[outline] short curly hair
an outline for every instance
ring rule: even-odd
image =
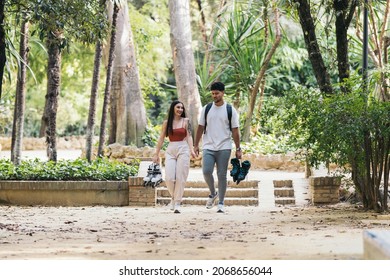
[[[213,83],[212,83],[210,88],[211,92],[213,90],[224,91],[225,89],[225,85],[221,82],[215,82]]]

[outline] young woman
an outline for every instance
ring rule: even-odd
[[[165,153],[165,182],[171,197],[171,210],[174,210],[174,213],[179,213],[185,185],[188,176],[190,165],[190,155],[196,157],[193,148],[193,141],[189,126],[189,119],[186,118],[185,109],[183,103],[177,100],[171,103],[167,119],[163,123],[162,128],[153,159],[153,163],[159,163],[159,154],[164,141],[165,137],[169,137],[169,143]]]

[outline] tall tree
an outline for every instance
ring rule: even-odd
[[[250,142],[251,123],[257,97],[261,85],[265,86],[265,74],[268,67],[269,63],[277,48],[280,43],[281,39],[281,33],[279,23],[279,12],[275,2],[272,2],[272,9],[274,12],[275,34],[275,40],[272,46],[268,52],[260,69],[259,73],[258,73],[254,84],[251,89],[249,103],[249,109],[246,115],[244,127],[242,140],[246,142]],[[262,102],[261,101],[262,96],[261,95],[258,102]]]
[[[89,109],[87,125],[86,136],[86,159],[90,162],[92,158],[92,151],[94,131],[96,118],[96,110],[98,93],[100,72],[101,60],[103,52],[103,46],[102,39],[98,37],[95,47],[95,53],[93,74],[91,90],[90,102]],[[103,14],[105,5],[105,0],[100,0],[100,8],[101,8],[100,12]]]
[[[26,76],[28,60],[28,54],[29,50],[28,48],[29,34],[28,36],[29,28],[29,24],[28,19],[24,18],[21,24],[20,37],[20,41],[19,54],[22,61],[19,64],[18,76],[15,99],[14,114],[13,126],[11,144],[11,160],[15,165],[19,165],[21,161],[21,154],[23,138],[24,124],[25,106],[26,84]]]
[[[169,0],[170,22],[170,31],[171,45],[176,84],[179,99],[182,101],[188,112],[192,129],[193,131],[197,126],[201,108],[201,103],[196,81],[196,77],[194,57],[192,46],[192,41],[190,21],[189,0]]]
[[[44,116],[46,124],[47,122],[46,135],[47,151],[48,159],[56,162],[57,160],[56,124],[57,120],[58,96],[60,92],[61,78],[61,60],[62,60],[60,47],[61,43],[62,31],[59,30],[48,33],[47,42],[48,57],[47,76],[47,83],[46,104]]]
[[[6,35],[4,27],[5,25],[5,0],[1,0],[0,3],[0,100],[2,96],[2,87],[3,81],[4,69],[6,62]]]
[[[99,141],[98,150],[98,157],[103,157],[104,153],[104,147],[106,135],[106,126],[109,108],[109,104],[111,91],[111,86],[113,74],[113,66],[114,56],[116,41],[116,35],[117,21],[118,15],[120,8],[115,0],[113,7],[113,11],[112,16],[110,40],[108,62],[107,68],[106,81],[104,95],[102,115],[100,129]]]
[[[308,53],[308,57],[311,63],[313,70],[315,76],[321,92],[329,94],[333,93],[333,88],[331,82],[330,76],[324,61],[322,55],[318,42],[316,32],[314,20],[311,13],[310,4],[310,0],[293,0],[296,4],[300,22],[302,29],[305,42]]]
[[[136,56],[136,47],[133,39],[127,1],[122,1],[120,12],[119,10],[117,21],[115,49],[114,55],[110,105],[110,126],[109,143],[119,143],[125,145],[134,144],[138,147],[143,146],[142,138],[146,128],[147,123],[146,112],[141,90],[139,73]]]

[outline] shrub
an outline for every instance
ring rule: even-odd
[[[138,171],[138,161],[134,161],[133,165],[128,165],[115,161],[109,160],[106,158],[102,158],[94,160],[90,164],[86,159],[66,160],[62,160],[57,162],[49,161],[42,161],[38,159],[22,161],[20,165],[16,167],[10,160],[0,159],[0,180],[16,180],[39,181],[124,181],[128,180],[128,177],[136,175]]]

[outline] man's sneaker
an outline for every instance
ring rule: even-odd
[[[214,205],[215,200],[217,199],[218,194],[217,191],[213,197],[210,193],[208,200],[206,204],[206,208],[209,209],[211,209]]]
[[[180,210],[180,204],[176,204],[174,207],[174,213],[181,213]]]
[[[222,204],[218,204],[217,208],[218,206],[217,213],[224,213],[224,205]]]

